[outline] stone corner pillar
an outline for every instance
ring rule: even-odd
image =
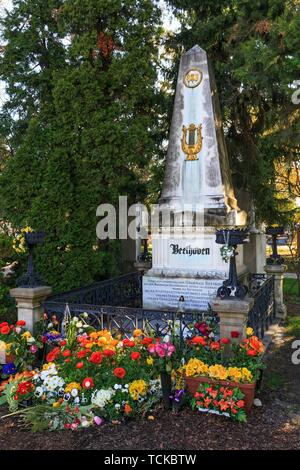
[[[220,319],[220,337],[223,338],[223,337],[231,339],[231,331],[238,331],[240,334],[240,338],[246,338],[246,329],[248,318],[249,312],[254,304],[254,298],[246,298],[242,300],[236,298],[230,299],[223,299],[216,297],[211,304],[212,308],[218,315]]]
[[[52,293],[52,288],[49,286],[38,286],[40,287],[28,288],[15,288],[10,290],[10,296],[15,298],[18,312],[18,320],[26,320],[26,326],[32,333],[34,324],[41,319],[42,311],[41,303]]]
[[[283,284],[284,274],[287,269],[287,266],[282,264],[281,265],[271,264],[264,267],[265,271],[268,276],[273,276],[274,280],[274,293],[275,309],[276,317],[281,319],[285,319],[287,315],[287,310],[283,300]]]

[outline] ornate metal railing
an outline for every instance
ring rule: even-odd
[[[195,322],[199,322],[209,319],[213,323],[217,324],[219,320],[216,314],[211,311],[192,313],[181,313],[173,311],[162,311],[137,308],[110,306],[104,306],[85,304],[63,304],[59,302],[51,301],[47,301],[43,304],[49,320],[53,319],[53,315],[60,326],[65,315],[77,316],[84,312],[88,314],[88,318],[87,322],[97,330],[106,328],[115,333],[120,333],[128,337],[132,335],[134,329],[139,328],[148,333],[154,332],[157,337],[166,335],[172,328],[176,327],[179,333],[182,338],[192,334]]]
[[[46,303],[53,302],[61,304],[65,307],[66,303],[73,304],[103,305],[131,307],[141,307],[142,303],[142,272],[134,272],[132,273],[123,275],[107,280],[98,282],[84,288],[75,289],[59,294],[53,295],[47,299]]]
[[[274,289],[274,278],[272,277],[267,278],[265,274],[255,274],[251,276],[249,284],[250,296],[254,298],[254,304],[248,315],[248,325],[253,328],[256,335],[263,338],[265,332],[269,327],[271,325],[276,314],[275,308]]]

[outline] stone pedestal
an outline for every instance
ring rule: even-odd
[[[221,299],[217,297],[213,301],[211,305],[213,310],[219,315],[220,321],[220,337],[223,338],[223,337],[231,339],[231,331],[238,331],[240,334],[240,339],[245,338],[246,336],[246,328],[249,311],[250,311],[254,303],[254,298],[247,298],[242,300],[234,299]]]
[[[264,268],[268,276],[274,276],[274,287],[275,307],[276,317],[283,319],[285,319],[287,315],[287,311],[283,299],[283,285],[284,273],[288,267],[285,265],[277,265],[266,265]]]
[[[265,233],[259,230],[254,231],[250,231],[249,243],[244,245],[244,263],[247,267],[250,273],[264,273],[264,267],[266,263],[266,237]]]
[[[149,270],[150,269],[152,264],[151,261],[136,261],[135,263],[134,261],[134,266],[137,270],[137,271],[141,272],[145,272]]]
[[[41,287],[29,288],[15,288],[10,290],[10,295],[15,298],[18,311],[18,320],[26,320],[26,326],[32,333],[35,322],[39,321],[43,312],[41,306],[42,302],[52,293],[52,288],[48,286],[39,286]]]

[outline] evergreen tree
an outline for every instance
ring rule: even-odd
[[[212,61],[216,75],[218,90],[223,111],[224,125],[234,179],[237,186],[248,189],[252,194],[259,218],[271,222],[286,215],[279,212],[285,208],[284,199],[276,199],[275,172],[274,162],[281,157],[298,162],[299,169],[299,107],[292,102],[293,82],[298,78],[300,62],[299,54],[300,48],[300,6],[298,0],[187,0],[167,0],[182,25],[178,33],[168,38],[166,46],[169,52],[178,57],[182,52],[197,44],[206,50]],[[173,78],[176,77],[176,66],[173,70]]]
[[[13,11],[4,21],[4,34],[7,44],[0,66],[1,78],[7,82],[9,99],[6,106],[15,131],[11,134],[15,144],[14,155],[8,159],[0,179],[1,216],[20,226],[27,223],[37,229],[44,229],[47,235],[45,246],[39,249],[39,268],[49,283],[59,290],[83,285],[117,272],[119,265],[119,247],[117,242],[102,242],[96,239],[96,207],[102,203],[117,204],[119,195],[127,195],[130,203],[145,199],[150,164],[160,151],[161,131],[158,117],[161,113],[161,93],[156,89],[158,50],[160,37],[160,11],[153,1],[147,0],[84,0],[59,2],[40,0],[15,1]],[[40,50],[40,30],[45,31],[54,43],[48,46],[51,51],[47,73],[39,66],[34,70],[35,78],[30,75],[34,64],[26,59],[33,51]],[[19,68],[24,72],[14,74],[13,58],[24,48],[28,53],[20,55]],[[25,45],[29,33],[27,28],[33,28],[30,34],[32,45]],[[20,85],[20,96],[13,93],[12,88]],[[29,18],[25,24],[22,17],[25,8]],[[18,41],[9,33],[17,29]],[[43,5],[43,16],[38,15]]]

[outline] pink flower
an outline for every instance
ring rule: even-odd
[[[157,344],[155,348],[155,351],[158,356],[162,358],[165,357],[166,353],[166,345],[162,344]]]
[[[78,426],[78,424],[74,422],[74,423],[71,424],[71,430],[77,430]]]
[[[94,420],[95,424],[98,426],[103,424],[104,422],[104,421],[101,417],[97,416],[95,416],[93,420]]]
[[[148,345],[148,351],[150,354],[154,354],[156,351],[156,346],[155,344],[152,344]]]
[[[174,353],[176,348],[175,347],[173,344],[169,343],[167,346],[167,354],[169,358],[173,353]]]
[[[34,354],[37,352],[38,348],[36,345],[31,345],[30,347],[30,351],[33,355]]]

